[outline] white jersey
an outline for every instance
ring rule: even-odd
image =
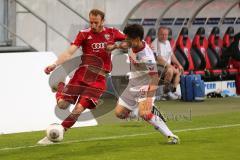
[[[118,103],[126,108],[130,110],[132,110],[138,107],[138,103],[147,99],[147,93],[149,89],[149,83],[150,85],[152,79],[151,74],[157,74],[157,67],[154,54],[151,48],[145,43],[144,42],[144,47],[141,50],[137,51],[133,51],[132,49],[129,56],[130,60],[130,67],[131,65],[130,72],[129,83],[119,98],[119,99]],[[154,103],[154,95],[152,98]]]
[[[172,48],[170,44],[169,40],[167,40],[164,42],[158,42],[160,41],[156,38],[152,43],[153,47],[154,47],[154,51],[156,54],[156,56],[162,56],[163,59],[169,64],[171,64],[171,57],[173,53]]]
[[[144,48],[143,48],[139,51],[135,52],[132,50],[131,50],[129,55],[130,61],[130,67],[131,65],[130,71],[130,75],[129,77],[130,79],[139,77],[148,75],[149,74],[153,74],[157,73],[157,67],[155,57],[153,52],[151,48],[145,43],[144,44]]]

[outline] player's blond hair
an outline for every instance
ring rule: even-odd
[[[102,11],[98,9],[93,9],[89,12],[89,16],[92,15],[96,16],[99,15],[102,19],[102,21],[105,17],[105,13]]]

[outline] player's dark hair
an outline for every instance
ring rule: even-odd
[[[105,17],[105,13],[102,11],[98,9],[93,9],[89,12],[89,16],[92,15],[96,16],[99,15],[100,15],[100,16],[102,19],[102,21]]]
[[[141,41],[143,38],[144,34],[144,30],[142,26],[138,24],[132,24],[127,26],[126,26],[123,31],[128,37],[134,39],[139,37]]]

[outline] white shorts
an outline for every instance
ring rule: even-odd
[[[139,102],[145,101],[147,97],[147,93],[149,86],[149,79],[148,79],[141,77],[137,77],[139,78],[130,79],[128,85],[119,98],[118,103],[119,104],[130,110],[133,110],[138,107]],[[156,96],[152,97],[154,104],[155,97]]]

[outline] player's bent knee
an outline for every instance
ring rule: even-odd
[[[121,110],[115,109],[115,116],[120,119],[124,119],[128,118],[129,112],[119,111]]]
[[[57,104],[57,105],[59,108],[64,110],[68,108],[70,104],[70,103],[64,100],[59,100]]]
[[[115,116],[120,119],[125,119],[126,117],[124,113],[115,111]]]
[[[180,71],[178,69],[174,69],[173,74],[176,75],[181,75]]]
[[[166,73],[167,75],[172,76],[174,72],[172,68],[169,68]]]
[[[168,80],[172,79],[173,75],[173,71],[170,67],[170,70],[169,68],[165,74],[165,79],[169,79]]]
[[[176,75],[177,76],[181,77],[179,76],[181,76],[181,72],[178,71]]]

